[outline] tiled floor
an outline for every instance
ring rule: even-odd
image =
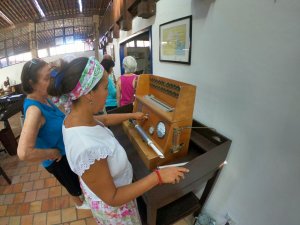
[[[12,181],[12,185],[8,185],[2,176],[0,178],[0,225],[48,225],[53,224],[76,225],[92,225],[96,224],[91,214],[90,210],[77,210],[74,206],[74,204],[64,187],[61,186],[56,179],[37,163],[32,163],[20,161],[17,156],[11,156],[6,153],[2,152],[0,154],[0,164]],[[19,121],[20,115],[16,114],[10,121],[13,131],[16,135],[20,132]],[[188,217],[176,223],[176,225],[187,225],[192,224],[192,217]]]
[[[1,152],[1,165],[12,180],[12,184],[8,185],[2,176],[0,179],[0,224],[3,225],[7,224],[12,225],[44,225],[48,224],[83,225],[87,224],[89,225],[96,224],[89,210],[76,210],[73,203],[65,189],[58,183],[56,179],[43,168],[36,163],[20,162],[16,156],[10,156]]]

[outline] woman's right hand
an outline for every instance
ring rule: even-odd
[[[61,160],[62,156],[60,153],[61,152],[57,149],[53,149],[49,150],[49,158],[50,160],[54,160],[57,161],[57,162]]]
[[[189,170],[183,167],[169,167],[165,168],[158,170],[159,175],[160,174],[162,184],[163,183],[167,183],[174,184],[179,183],[181,179],[184,179],[184,174],[189,172]]]

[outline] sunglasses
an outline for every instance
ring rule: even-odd
[[[60,84],[63,77],[63,73],[58,72],[57,70],[53,68],[52,70],[51,68],[50,77],[54,79],[55,88],[59,88],[58,87]]]
[[[56,69],[52,68],[50,73],[50,77],[55,78],[58,74],[59,73]]]

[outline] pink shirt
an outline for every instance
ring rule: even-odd
[[[123,106],[132,103],[134,100],[134,96],[135,90],[133,84],[133,80],[138,76],[134,74],[130,76],[125,76],[123,75],[120,77],[121,89],[120,106]]]

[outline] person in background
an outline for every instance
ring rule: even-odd
[[[115,85],[116,85],[116,81],[117,83],[116,78],[114,73],[114,69],[110,75],[109,73],[109,77],[111,77]],[[114,60],[113,57],[111,55],[107,54],[105,54],[104,56],[103,54],[103,59],[102,60],[106,59],[111,60],[115,61]]]
[[[10,93],[12,91],[10,83],[8,76],[4,82],[3,87],[4,93]]]
[[[125,71],[125,75],[124,73],[117,81],[117,98],[118,106],[122,106],[127,105],[134,102],[135,87],[137,82],[138,77],[134,72],[136,71],[137,67],[137,63],[134,57],[130,56],[126,56],[123,60],[122,64]]]
[[[50,82],[50,67],[45,61],[38,59],[33,59],[24,64],[21,75],[21,79],[24,92],[28,95],[24,102],[24,111],[25,119],[18,146],[17,152],[20,159],[35,162],[42,162],[42,166],[50,173],[54,175],[59,182],[65,187],[75,203],[77,209],[87,209],[90,207],[82,200],[83,198],[82,193],[77,175],[71,170],[66,158],[61,127],[65,116],[50,100],[48,97],[47,89]]]
[[[101,64],[107,73],[109,74],[108,79],[108,95],[106,99],[105,106],[106,112],[113,109],[117,108],[116,89],[115,84],[112,77],[113,73],[113,68],[115,65],[114,61],[112,59],[109,55],[105,55],[103,58],[103,61],[102,59]]]
[[[99,121],[95,120],[94,114],[103,108],[106,100],[108,80],[108,75],[100,64],[94,57],[86,58],[82,57],[74,60],[67,66],[61,70],[62,76],[60,84],[52,86],[53,90],[48,92],[54,96],[59,96],[66,104],[70,109],[70,113],[66,118],[63,124],[63,136],[66,149],[67,158],[71,168],[79,177],[83,192],[90,205],[93,214],[98,224],[109,224],[136,225],[141,224],[136,203],[134,199],[159,184],[166,183],[177,183],[184,178],[184,174],[189,171],[182,167],[171,167],[162,169],[151,173],[142,179],[132,183],[133,174],[132,167],[123,148],[116,139],[113,134],[106,126],[118,124],[126,118],[126,115],[116,115],[112,118],[113,114],[105,115],[101,116],[111,119]],[[145,119],[144,113],[133,114],[136,119]]]

